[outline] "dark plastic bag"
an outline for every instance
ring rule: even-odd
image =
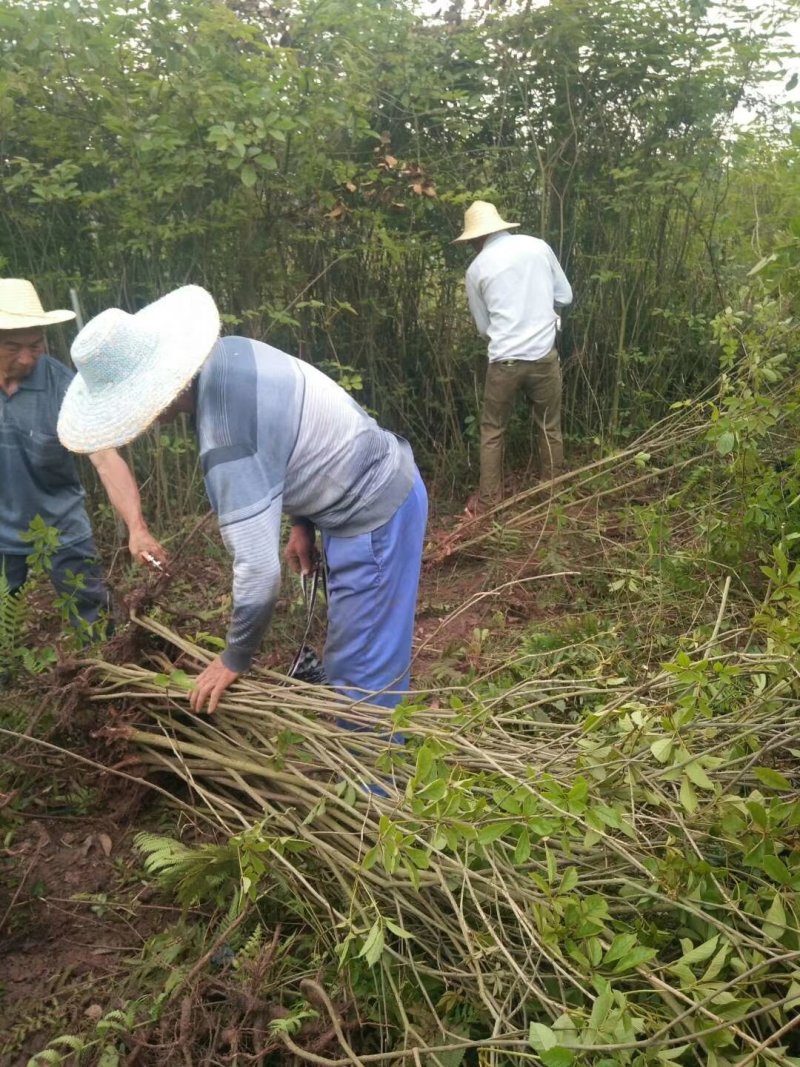
[[[289,671],[289,677],[312,684],[327,685],[327,679],[322,662],[313,647],[303,644],[299,650]]]
[[[328,682],[321,659],[313,647],[306,643],[313,617],[313,613],[319,584],[324,582],[318,563],[309,579],[304,574],[301,578],[303,593],[307,611],[306,626],[303,640],[288,673],[288,677],[312,684],[327,685]]]

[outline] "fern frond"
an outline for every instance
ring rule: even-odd
[[[253,932],[247,939],[241,949],[239,955],[246,959],[252,959],[256,957],[261,948],[263,941],[263,928],[260,924],[256,926]]]
[[[144,854],[144,865],[147,872],[155,876],[164,888],[175,891],[180,904],[185,907],[210,900],[218,904],[224,901],[232,888],[238,894],[240,875],[238,850],[234,844],[208,844],[195,848],[191,848],[171,838],[142,832],[137,834],[134,842],[137,849]]]
[[[23,591],[13,594],[4,570],[0,569],[0,651],[7,657],[23,647],[22,639],[24,626],[27,616],[28,603]]]
[[[174,839],[141,831],[134,839],[135,847],[144,854],[144,865],[147,872],[158,876],[165,872],[171,872],[180,867],[192,854],[192,850]]]
[[[241,892],[241,885],[233,894],[224,919],[220,929],[227,930],[236,922],[247,903],[247,896]]]
[[[298,1032],[306,1021],[318,1018],[320,1014],[315,1010],[300,1007],[295,1009],[289,1016],[269,1021],[268,1029],[271,1034],[283,1034],[292,1035]]]

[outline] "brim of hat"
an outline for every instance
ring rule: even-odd
[[[450,243],[460,243],[479,238],[485,236],[519,227],[519,223],[504,223],[501,225],[493,225],[486,227],[477,226],[466,229],[456,238]]]
[[[59,415],[57,430],[60,441],[68,450],[79,453],[90,453],[125,445],[141,435],[190,383],[205,362],[219,337],[220,323],[218,310],[210,294],[199,286],[185,286],[148,305],[135,316],[158,336],[159,342],[150,362],[129,379],[109,384],[102,392],[89,392],[81,375],[75,377],[66,392]]]
[[[47,326],[74,320],[76,316],[74,311],[63,309],[31,315],[0,312],[0,329],[5,330],[23,329]]]

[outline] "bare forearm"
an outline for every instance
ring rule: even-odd
[[[89,457],[97,471],[111,504],[127,526],[129,539],[128,546],[134,560],[152,565],[154,560],[164,568],[168,562],[164,547],[151,535],[142,513],[140,494],[136,481],[129,467],[116,450],[110,449],[94,453]]]
[[[92,454],[90,458],[97,471],[110,502],[127,527],[130,535],[146,530],[147,526],[142,513],[140,494],[136,481],[128,465],[115,449],[110,449]]]

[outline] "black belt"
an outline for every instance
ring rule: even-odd
[[[539,359],[533,359],[513,358],[494,361],[502,365],[511,366],[521,363],[532,363],[545,359],[555,351],[558,351],[554,349],[543,357],[539,357]]]

